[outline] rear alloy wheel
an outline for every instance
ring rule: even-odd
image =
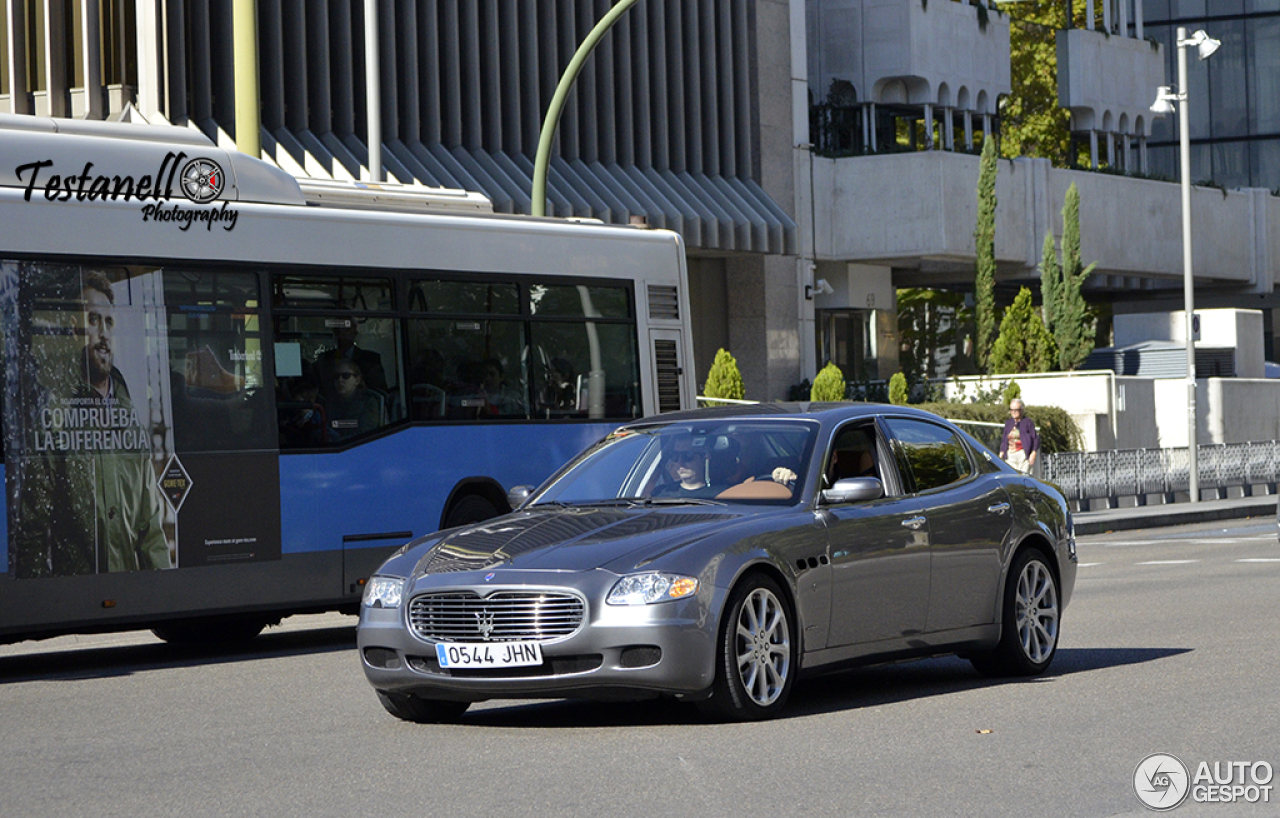
[[[717,654],[717,671],[712,697],[701,704],[704,710],[718,717],[730,720],[758,720],[776,716],[783,708],[789,695],[795,675],[796,649],[790,611],[781,590],[773,580],[763,575],[753,575],[746,578],[731,594],[722,621]]]
[[[992,653],[971,657],[971,661],[982,674],[994,676],[1028,676],[1043,673],[1049,666],[1056,654],[1059,634],[1060,606],[1057,579],[1040,550],[1030,549],[1019,554],[1010,572],[1005,591],[1001,641]]]
[[[390,714],[402,720],[418,723],[430,724],[435,723],[451,723],[457,721],[469,707],[469,703],[453,701],[427,699],[411,694],[376,691],[381,704]]]

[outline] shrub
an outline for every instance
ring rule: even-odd
[[[705,397],[741,400],[745,398],[745,390],[742,378],[735,360],[729,352],[723,349],[719,349],[708,375],[703,392]]]
[[[842,371],[833,362],[828,362],[815,378],[811,387],[810,397],[811,401],[839,401],[844,399],[846,386]]]
[[[1001,323],[1000,334],[993,347],[988,367],[992,373],[1025,373],[1048,372],[1057,362],[1057,346],[1032,304],[1031,291],[1022,286],[1013,303],[1006,311]]]
[[[1026,417],[1034,421],[1040,440],[1042,454],[1081,450],[1083,438],[1079,428],[1071,416],[1060,407],[1026,405],[1024,409]],[[963,420],[1002,424],[1008,416],[1008,405],[985,404],[932,403],[921,404],[916,407],[951,420]],[[992,427],[972,427],[961,424],[961,427],[993,449],[997,448],[1000,430]]]
[[[891,378],[889,384],[889,402],[894,405],[906,405],[908,402],[908,386],[905,374],[901,372],[897,372]]]

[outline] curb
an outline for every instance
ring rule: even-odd
[[[1138,507],[1078,513],[1074,515],[1075,532],[1078,536],[1110,532],[1175,526],[1220,520],[1265,517],[1277,518],[1277,499],[1273,496],[1262,496],[1255,498],[1240,498],[1234,501],[1211,501],[1193,505],[1186,503],[1162,507]]]

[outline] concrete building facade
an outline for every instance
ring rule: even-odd
[[[972,279],[978,147],[999,128],[1000,101],[1010,90],[1009,21],[996,4],[947,0],[641,0],[603,40],[581,74],[560,121],[548,188],[548,214],[626,223],[635,217],[682,232],[688,247],[697,379],[701,383],[718,347],[735,353],[751,398],[777,399],[831,358],[852,378],[886,378],[898,368],[895,290],[905,286],[963,286]],[[565,64],[612,0],[371,0],[376,10],[382,165],[389,180],[479,190],[502,212],[529,212],[532,162],[544,114]],[[0,20],[0,112],[134,120],[192,126],[228,146],[236,137],[232,4],[209,0],[6,0]],[[999,164],[996,243],[1000,286],[1034,283],[1044,235],[1060,236],[1062,196],[1073,181],[1082,193],[1083,258],[1099,263],[1089,297],[1117,302],[1117,310],[1170,309],[1181,296],[1179,189],[1167,182],[1052,168],[1043,160],[1019,159]],[[364,0],[256,0],[262,155],[295,175],[350,180],[368,179]],[[1168,84],[1171,48],[1163,34],[1196,4],[1128,0],[1075,0],[1093,24],[1059,33],[1059,102],[1071,111],[1073,133],[1089,142],[1092,164],[1134,171],[1163,167],[1167,124],[1146,111],[1159,84]],[[1239,140],[1264,157],[1230,189],[1196,188],[1193,201],[1196,276],[1209,304],[1264,309],[1267,336],[1280,251],[1280,200],[1256,131]],[[1238,0],[1228,4],[1255,59],[1245,118],[1269,129],[1267,34],[1280,11],[1271,0]],[[1205,148],[1213,158],[1219,125],[1214,117]]]

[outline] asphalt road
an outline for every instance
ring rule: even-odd
[[[1135,768],[1149,753],[1171,753],[1194,769],[1198,762],[1263,761],[1280,768],[1280,733],[1276,615],[1280,607],[1280,545],[1270,520],[1081,537],[1081,570],[1075,596],[1064,615],[1062,647],[1048,676],[1029,681],[991,682],[955,658],[867,669],[798,684],[786,717],[758,725],[705,724],[691,707],[670,703],[497,702],[474,706],[459,726],[418,726],[398,722],[380,708],[355,658],[353,619],[336,615],[294,618],[236,654],[174,650],[143,633],[67,638],[0,648],[0,816],[279,815],[784,816],[801,815],[1088,816],[1149,814],[1132,790]],[[1183,804],[1175,815],[1275,816],[1280,792],[1267,804]]]

